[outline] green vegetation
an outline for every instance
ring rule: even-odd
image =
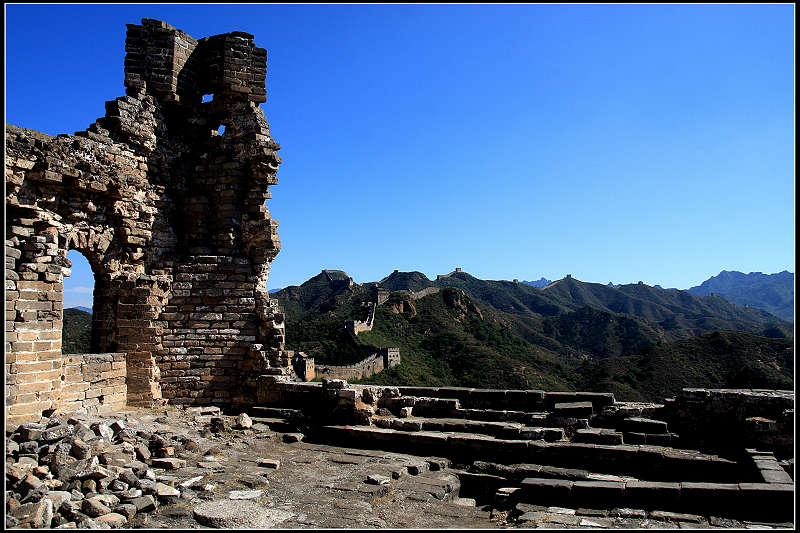
[[[712,332],[688,339],[646,348],[637,354],[584,363],[580,368],[582,377],[581,386],[586,390],[614,392],[620,399],[637,400],[650,400],[673,396],[683,387],[793,389],[793,339],[773,339],[740,332]]]
[[[91,328],[92,314],[87,312],[72,308],[64,309],[62,336],[62,353],[68,354],[83,353],[89,353],[91,341]]]
[[[402,363],[394,368],[362,381],[365,383],[407,385],[495,387],[564,389],[569,387],[571,378],[557,355],[527,342],[498,320],[491,311],[479,309],[464,292],[452,287],[413,302],[415,313],[395,313],[384,306],[378,308],[374,330],[359,335],[360,341],[376,346],[397,346],[401,349]]]
[[[791,325],[761,310],[739,307],[716,295],[699,297],[683,291],[660,289],[641,284],[612,287],[565,278],[544,288],[504,281],[480,280],[462,272],[433,282],[419,272],[394,272],[379,284],[394,291],[386,302],[377,308],[373,331],[359,333],[357,344],[344,330],[344,320],[365,319],[364,301],[374,301],[377,284],[349,285],[345,272],[333,277],[330,270],[297,287],[289,287],[274,294],[287,312],[287,348],[306,352],[322,364],[352,364],[372,354],[379,347],[400,347],[402,364],[362,381],[378,384],[612,391],[622,400],[659,400],[689,386],[787,388],[792,384],[793,349]],[[414,301],[409,293],[436,286],[440,291]]]

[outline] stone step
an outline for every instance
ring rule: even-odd
[[[419,409],[412,407],[411,416],[435,419],[469,420],[473,421],[517,423],[535,427],[563,428],[572,427],[584,428],[589,426],[589,418],[581,418],[558,416],[550,412],[532,412],[483,409],[447,409],[439,411],[432,411],[428,409]],[[398,408],[396,414],[401,414]]]
[[[533,464],[512,464],[508,465],[475,460],[469,468],[470,472],[502,477],[504,486],[518,485],[526,478],[536,478],[567,479],[572,481],[583,480],[612,481],[635,481],[635,478],[590,472],[586,470],[577,468],[562,468],[549,465]]]
[[[559,467],[588,469],[598,473],[664,481],[701,481],[732,482],[746,479],[741,466],[730,460],[690,450],[677,450],[660,446],[619,444],[611,445],[576,443],[567,441],[547,442],[540,440],[523,440],[501,439],[481,434],[452,432],[422,431],[401,431],[371,426],[323,426],[313,435],[314,440],[325,443],[361,448],[376,449],[423,455],[436,455],[470,463],[476,460],[491,461],[502,463],[522,463],[545,464]]]
[[[755,470],[757,480],[769,483],[793,483],[793,479],[778,461],[772,452],[752,450],[748,450],[748,454]]]
[[[668,433],[667,422],[658,420],[636,417],[631,417],[622,420],[620,429],[626,433],[630,432],[634,433],[655,434],[664,434]]]
[[[482,434],[504,439],[516,440],[520,439],[527,440],[539,440],[554,441],[563,439],[564,433],[563,428],[548,428],[524,426],[520,423],[469,420],[452,418],[427,418],[417,417],[405,418],[379,417],[372,417],[373,423],[377,427],[402,431],[423,431],[469,433]]]
[[[514,501],[539,505],[558,505],[563,507],[626,508],[697,513],[749,520],[766,519],[773,522],[792,519],[794,499],[792,484],[769,483],[724,483],[678,482],[567,480],[535,477],[524,479],[520,484],[520,490],[509,492],[509,498]]]
[[[628,444],[644,444],[658,446],[670,446],[678,440],[678,435],[673,433],[650,433],[628,432],[624,432],[624,441]]]
[[[589,428],[587,429],[581,429],[576,431],[571,442],[580,443],[603,444],[623,444],[623,434],[614,430],[598,428]]]
[[[390,401],[388,408],[397,416],[402,416],[403,411],[410,409],[412,416],[432,418],[447,418],[494,422],[522,423],[528,425],[539,427],[588,427],[592,414],[595,410],[591,401],[555,404],[558,408],[553,407],[550,411],[541,411],[541,405],[535,406],[540,410],[503,410],[487,408],[465,408],[457,398],[444,398],[413,396],[401,396]]]
[[[593,414],[593,403],[586,401],[581,402],[573,402],[555,403],[553,410],[553,415],[558,417],[567,418],[591,418]]]

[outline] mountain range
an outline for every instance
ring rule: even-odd
[[[762,386],[792,387],[793,325],[759,309],[738,306],[717,295],[700,296],[674,289],[658,289],[642,283],[614,286],[582,282],[569,276],[540,288],[522,282],[482,280],[459,271],[431,280],[419,272],[394,272],[378,282],[354,284],[344,272],[327,270],[299,286],[290,286],[274,294],[286,311],[287,347],[312,355],[323,364],[352,364],[380,346],[400,346],[403,364],[366,380],[375,383],[587,390],[612,390],[622,399],[645,400],[688,386],[721,386],[740,382],[747,369]],[[374,329],[360,334],[358,347],[343,333],[342,320],[363,319],[362,301],[374,301],[377,287],[392,291],[387,301],[377,308]],[[718,346],[726,343],[708,341],[708,335],[722,335],[739,353],[720,368]],[[696,354],[687,363],[686,353]]]

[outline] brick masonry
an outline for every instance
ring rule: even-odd
[[[67,385],[67,372],[75,366],[61,352],[63,277],[70,274],[69,250],[79,250],[90,262],[96,279],[91,343],[93,352],[124,353],[126,397],[130,405],[145,405],[161,399],[187,404],[230,404],[249,401],[257,373],[271,367],[289,367],[283,348],[283,314],[266,291],[271,262],[281,248],[276,225],[266,206],[281,158],[259,104],[265,101],[266,51],[255,46],[252,34],[233,32],[197,40],[163,22],[144,18],[141,25],[127,25],[125,68],[126,95],[106,103],[106,114],[84,131],[55,137],[10,125],[6,125],[6,413],[11,423],[32,420],[77,401],[77,382]]]

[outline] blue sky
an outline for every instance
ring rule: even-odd
[[[358,282],[378,280],[394,270],[420,270],[432,278],[457,266],[483,279],[559,279],[568,273],[584,281],[625,283],[640,281],[685,289],[725,270],[772,272],[794,269],[794,8],[790,5],[126,5],[6,5],[6,122],[54,134],[79,131],[104,114],[104,102],[123,95],[124,26],[145,17],[161,19],[197,38],[237,30],[253,33],[257,44],[268,50],[267,101],[263,106],[283,160],[269,206],[284,247],[273,264],[270,288],[299,284],[324,268],[343,269]],[[65,290],[69,307],[70,289],[91,286],[90,275],[77,263]]]

